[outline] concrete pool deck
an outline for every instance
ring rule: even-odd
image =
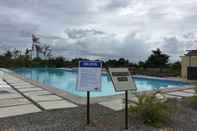
[[[74,108],[79,106],[75,104],[70,102],[65,99],[46,90],[40,87],[34,85],[16,77],[6,74],[3,79],[0,79],[0,118],[8,117],[12,116],[21,115],[40,112],[46,110],[58,109],[65,108]]]
[[[0,91],[0,118],[6,117],[26,114],[31,113],[41,112],[45,110],[50,110],[66,108],[75,108],[79,106],[80,105],[82,105],[86,104],[86,99],[87,98],[74,96],[66,92],[56,88],[47,86],[44,86],[36,81],[28,80],[8,70],[4,69],[4,73],[3,78],[5,80],[0,79],[0,86],[1,84]],[[113,110],[115,111],[119,111],[123,109],[124,109],[124,94],[120,94],[120,95],[101,97],[91,98],[91,103],[97,103],[100,105]],[[166,98],[181,98],[196,95],[193,89],[189,88],[186,88],[177,90],[174,89],[169,91],[164,90],[162,93],[165,93]],[[136,101],[136,97],[130,93],[129,100],[130,101]],[[150,92],[144,92],[147,93],[152,93]],[[11,73],[6,73],[6,72],[10,72]],[[5,93],[1,93],[1,91],[3,92]]]

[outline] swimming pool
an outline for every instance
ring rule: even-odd
[[[86,96],[86,92],[79,92],[75,90],[76,86],[77,76],[77,71],[61,69],[49,68],[19,68],[14,70],[16,73],[21,75],[28,79],[35,80],[45,85],[52,86],[56,87],[57,88],[65,90],[67,92],[77,96]],[[148,78],[138,76],[134,76],[133,78],[137,87],[137,91],[148,91],[160,89],[171,88],[175,88],[175,87],[179,88],[188,86],[192,86],[188,83],[182,82],[180,81],[164,80]],[[91,92],[91,96],[94,97],[103,96],[107,96],[119,94],[122,92],[115,92],[114,89],[113,85],[110,78],[107,74],[103,74],[102,77],[102,91],[100,92]]]

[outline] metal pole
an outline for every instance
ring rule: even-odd
[[[128,127],[128,92],[129,91],[125,90],[125,128],[127,131]]]
[[[91,92],[87,91],[87,125],[91,124],[90,123],[90,93]]]

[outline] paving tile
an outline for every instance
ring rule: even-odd
[[[10,80],[6,80],[8,83],[13,84],[29,84],[27,82],[21,81]]]
[[[23,96],[17,93],[9,93],[5,94],[1,94],[0,96],[0,100],[3,99],[8,99],[19,98],[23,97]]]
[[[115,100],[100,102],[99,104],[103,106],[111,109],[115,111],[119,111],[125,109],[125,105],[124,100],[120,99],[115,99]],[[136,99],[136,97],[134,97],[134,99],[133,98],[131,103],[131,98],[128,102],[128,107],[131,106],[135,106],[137,105],[133,102],[137,102],[133,100],[137,100]]]
[[[128,97],[128,101],[129,101],[137,103],[138,102],[138,98],[135,96],[133,97]]]
[[[11,88],[11,86],[7,85],[0,85],[1,88]]]
[[[0,100],[0,108],[3,107],[7,106],[11,106],[25,104],[30,104],[30,101],[26,100],[28,99],[22,98],[18,98],[20,99],[6,99]]]
[[[38,104],[43,107],[43,108],[47,110],[51,109],[55,109],[68,108],[73,108],[78,106],[74,104],[65,100],[60,100],[62,101],[53,101],[43,102],[39,102]]]
[[[0,83],[0,85],[9,85],[6,83]]]
[[[106,107],[111,109],[115,111],[118,111],[124,109],[124,107],[123,100],[121,99],[115,99],[115,100],[100,102],[99,104]]]
[[[22,92],[26,92],[35,91],[42,91],[44,89],[40,88],[19,88],[18,90]]]
[[[17,93],[14,89],[10,88],[3,88],[1,89],[0,87],[0,91],[10,93],[8,94],[13,93],[11,94],[16,93]]]
[[[40,112],[41,110],[32,104],[28,104],[30,105],[24,105],[16,106],[8,107],[0,108],[0,118],[8,117],[13,116],[22,115],[32,113]]]
[[[27,84],[29,83],[25,84],[10,84],[13,86],[32,86],[32,84]]]
[[[167,98],[173,98],[174,100],[174,98],[178,99],[182,99],[182,97],[178,96],[165,94],[164,96]]]
[[[41,96],[30,96],[28,97],[37,102],[40,101],[38,102],[43,101],[51,101],[58,100],[62,100],[62,98],[55,95],[45,95]]]
[[[23,93],[27,96],[33,96],[46,95],[53,94],[48,91],[44,90],[43,91],[29,92],[25,92]]]
[[[9,84],[16,85],[33,85],[31,83],[23,82],[17,83],[19,82],[15,83],[11,83]]]
[[[190,93],[195,93],[197,92],[193,89],[189,89],[187,90],[183,90],[183,92]]]
[[[26,86],[24,85],[16,85],[18,86],[13,86],[18,89],[23,88],[35,88],[37,86],[31,85]]]
[[[0,84],[8,84],[4,81],[1,81]]]
[[[0,90],[7,89],[13,89],[10,87],[4,87],[0,86]]]
[[[16,79],[18,80],[14,79],[8,79],[10,78],[6,79],[6,81],[13,83],[28,83],[24,81],[22,80],[20,80]]]
[[[12,80],[6,79],[6,81],[12,84],[23,84],[21,83],[27,84],[28,82],[21,80]]]
[[[0,81],[0,84],[5,84],[7,82],[3,81]],[[0,79],[1,79],[1,78],[0,77]]]
[[[177,91],[175,92],[170,92],[166,94],[171,95],[173,95],[183,97],[187,97],[194,96],[196,94],[183,92]]]

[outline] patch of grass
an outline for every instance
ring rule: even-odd
[[[169,119],[170,114],[172,110],[171,110],[169,105],[167,103],[163,102],[156,97],[155,95],[151,96],[147,96],[143,95],[138,97],[138,101],[136,106],[131,106],[129,107],[129,111],[131,115],[133,114],[138,118],[143,121],[143,123],[151,126],[159,128],[160,127],[166,123]]]

